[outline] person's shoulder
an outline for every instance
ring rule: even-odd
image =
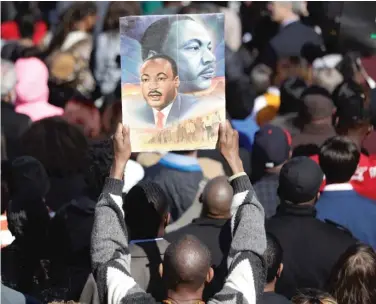
[[[355,243],[356,239],[352,236],[351,232],[345,227],[333,221],[329,220],[322,221],[318,219],[315,219],[315,223],[317,228],[317,234],[321,234],[324,235],[334,241],[334,239],[337,243],[350,244]]]
[[[148,256],[147,252],[151,252],[149,251],[157,249],[159,251],[160,255],[164,255],[165,252],[170,244],[169,240],[163,239],[154,239],[156,240],[152,240],[142,241],[138,243],[131,243],[129,246],[129,250],[132,257],[133,258],[138,258]]]
[[[260,304],[287,304],[291,303],[287,298],[281,295],[274,292],[264,292],[260,300]]]

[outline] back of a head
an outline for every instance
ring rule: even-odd
[[[301,108],[299,112],[299,118],[305,122],[313,122],[324,119],[328,119],[328,120],[331,125],[332,116],[335,109],[334,104],[329,93],[327,90],[318,86],[311,86],[304,91],[302,97],[302,104]]]
[[[266,263],[267,271],[267,278],[266,282],[267,284],[272,282],[275,278],[279,276],[278,271],[282,262],[283,256],[283,251],[281,246],[277,238],[273,235],[269,233],[267,233],[267,248],[265,252],[264,253],[264,258]]]
[[[335,105],[337,109],[335,116],[338,133],[346,135],[350,130],[358,130],[369,126],[370,122],[370,115],[371,115],[369,107],[367,103],[366,96],[361,86],[355,82],[351,80],[344,82],[337,87],[332,94],[332,98]]]
[[[88,16],[96,15],[97,11],[97,7],[95,3],[91,1],[74,1],[59,17],[60,21],[53,37],[49,46],[47,53],[49,54],[53,51],[58,50],[64,42],[67,36],[71,31],[75,30],[74,26],[75,26],[77,22],[81,21]]]
[[[191,235],[186,235],[169,245],[164,255],[163,268],[163,279],[167,290],[176,290],[182,287],[192,292],[196,291],[203,287],[207,277],[208,272],[211,266],[211,257],[210,252],[207,247],[203,244],[195,237]]]
[[[230,212],[231,204],[233,196],[233,190],[225,176],[218,176],[209,181],[205,187],[202,194],[203,212],[205,216],[224,217],[230,217]]]
[[[140,6],[138,2],[124,1],[111,1],[108,8],[107,14],[105,18],[103,27],[103,31],[110,31],[119,30],[119,18],[121,17],[139,15],[140,13]]]
[[[49,73],[47,67],[40,59],[33,57],[29,58],[21,58],[16,61],[15,66],[17,77],[16,92],[17,96],[16,105],[20,104],[32,102],[37,102],[41,101],[46,102],[48,101],[49,92],[48,85],[48,81]]]
[[[372,304],[376,303],[376,253],[369,245],[358,244],[352,246],[342,255],[333,269],[329,282],[329,290],[337,299],[340,304]]]
[[[326,140],[320,149],[319,156],[319,162],[324,174],[325,174],[328,183],[344,183],[349,181],[354,173],[356,169],[359,162],[360,157],[360,153],[356,144],[347,137],[340,136],[336,136],[327,140]]]
[[[271,79],[273,72],[271,68],[264,64],[257,64],[252,70],[250,76],[250,80],[253,87],[257,93],[258,94],[264,94],[271,85]]]
[[[280,173],[279,178],[278,194],[282,201],[294,204],[298,204],[313,203],[317,197],[323,178],[323,174],[319,165],[308,157],[294,157],[286,163],[283,166]]]
[[[35,21],[36,22],[37,21],[35,17],[32,13],[28,12],[25,12],[18,14],[15,19],[17,23],[19,30],[21,38],[26,38],[31,39],[33,38]]]
[[[292,303],[295,304],[337,304],[337,302],[333,297],[331,294],[315,289],[307,288],[299,291],[299,294],[293,297],[292,299]]]
[[[54,117],[41,120],[34,123],[21,137],[21,145],[23,153],[34,157],[41,162],[50,176],[61,177],[68,177],[82,172],[84,168],[84,160],[86,153],[87,145],[87,141],[85,137],[79,129],[71,125],[59,118]]]
[[[97,200],[102,191],[106,178],[110,171],[114,156],[112,140],[109,139],[96,142],[91,142],[88,147],[85,159],[85,165],[87,166],[85,170],[84,176],[88,189],[89,195],[93,200]]]
[[[13,235],[19,240],[30,241],[34,241],[43,240],[46,235],[49,218],[48,211],[43,199],[49,189],[49,182],[46,171],[41,163],[33,157],[23,156],[13,160],[11,167],[11,175],[9,185],[11,200],[8,206],[7,215],[9,229]],[[38,240],[34,238],[39,238]]]
[[[266,124],[259,129],[255,135],[252,150],[252,166],[254,173],[254,177],[256,177],[258,170],[262,176],[266,170],[273,171],[277,170],[290,158],[291,146],[291,136],[289,132],[277,126]]]
[[[292,8],[292,12],[300,16],[304,16],[308,14],[307,9],[307,5],[306,1],[290,1]]]
[[[160,228],[168,213],[168,203],[167,198],[161,187],[157,183],[146,181],[141,181],[126,194],[123,207],[125,215],[125,221],[129,229],[131,240],[156,238],[160,229]]]

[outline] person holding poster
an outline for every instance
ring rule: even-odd
[[[132,131],[131,138],[135,152],[150,151],[169,151],[207,149],[213,149],[216,145],[219,123],[225,121],[224,34],[224,14],[200,14],[198,15],[139,16],[129,16],[120,18],[121,55],[122,77],[122,103],[123,123],[129,125]],[[210,129],[213,135],[204,136],[206,129]],[[208,124],[204,127],[203,122],[206,117]]]

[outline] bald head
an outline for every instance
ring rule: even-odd
[[[170,245],[165,252],[163,266],[163,279],[165,282],[167,289],[174,290],[181,288],[194,292],[203,287],[204,284],[207,279],[211,264],[211,257],[208,248],[195,237],[191,235],[185,235]]]
[[[233,190],[225,176],[219,176],[209,181],[204,189],[201,197],[201,201],[203,204],[203,215],[209,217],[230,218],[230,213],[231,203],[233,196]]]

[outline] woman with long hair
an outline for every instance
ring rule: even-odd
[[[295,304],[337,304],[337,301],[329,294],[316,289],[306,288],[307,289],[300,290],[299,293],[292,298],[292,303]]]
[[[71,48],[75,44],[83,40],[88,40],[92,45],[92,40],[90,34],[94,27],[96,20],[97,7],[93,2],[89,1],[75,2],[63,13],[61,17],[61,21],[50,43],[49,48],[49,53],[59,50],[64,51]]]
[[[370,246],[362,244],[358,244],[351,247],[342,255],[337,263],[333,268],[329,282],[329,292],[336,297],[338,304],[372,304],[376,303],[376,253]]]
[[[47,61],[50,71],[52,81],[60,85],[68,83],[74,88],[84,95],[89,97],[95,88],[95,82],[89,66],[93,47],[93,40],[92,33],[97,17],[97,8],[94,2],[75,2],[62,14],[61,21],[50,43],[46,53],[48,57]]]

